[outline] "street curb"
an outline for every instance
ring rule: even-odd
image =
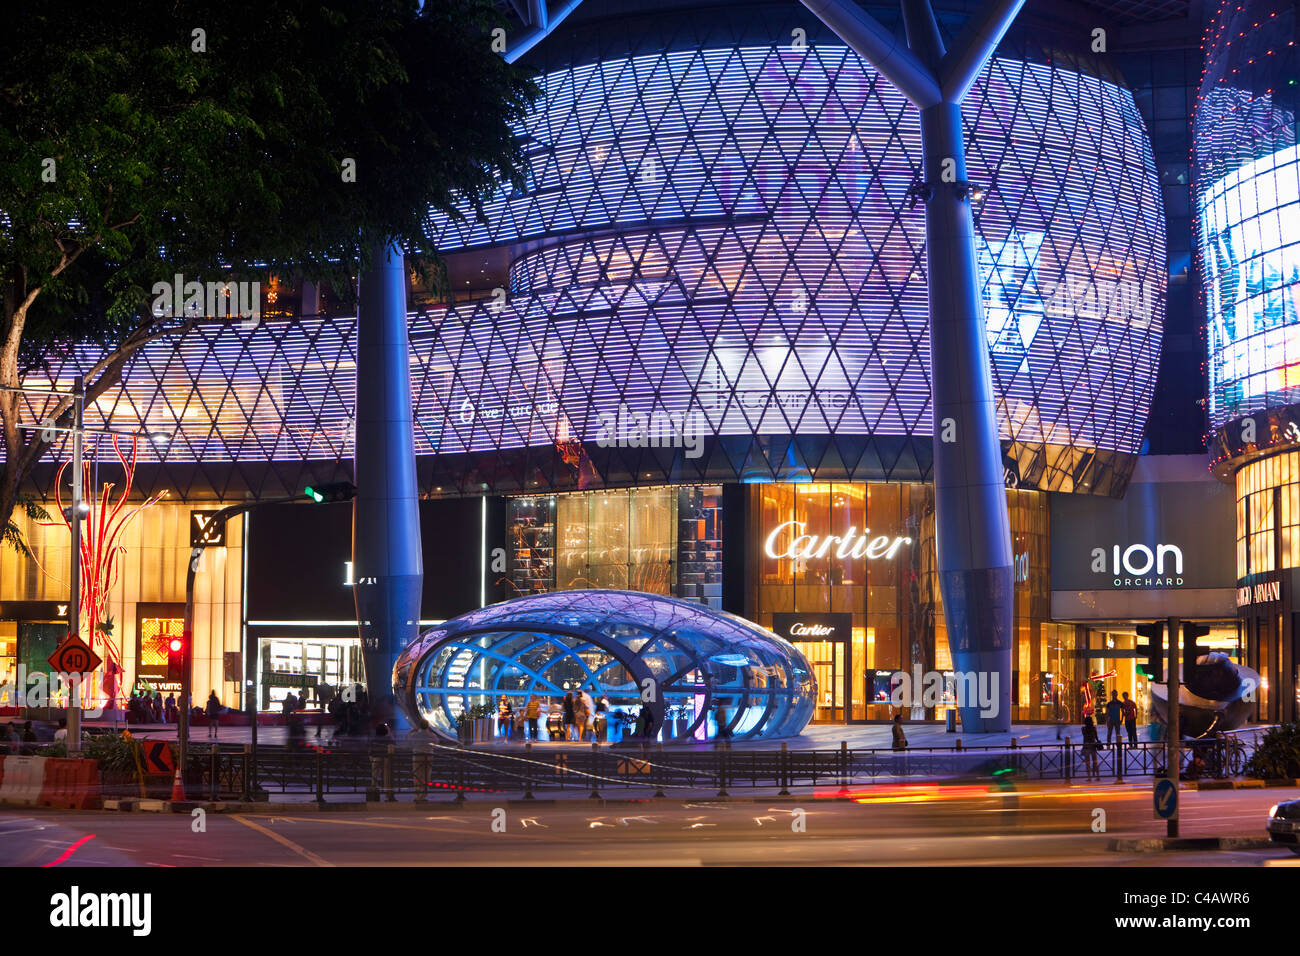
[[[1235,850],[1268,848],[1275,845],[1269,838],[1235,837],[1190,837],[1178,838],[1118,839],[1110,841],[1107,850],[1119,852],[1149,852],[1189,850],[1195,851],[1218,850]]]
[[[1185,781],[1180,784],[1184,789],[1206,791],[1300,787],[1300,781],[1287,778],[1266,779],[1245,778],[1241,779],[1192,781]]]

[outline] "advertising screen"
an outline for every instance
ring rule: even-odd
[[[1216,424],[1253,409],[1300,402],[1300,165],[1300,147],[1290,146],[1249,162],[1213,183],[1199,198],[1199,211],[1209,322],[1211,417]]]

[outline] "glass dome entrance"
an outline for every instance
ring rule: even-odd
[[[650,736],[661,741],[792,736],[799,733],[811,717],[817,686],[806,658],[791,644],[749,621],[700,605],[657,595],[626,591],[580,590],[529,596],[476,610],[425,632],[402,653],[394,669],[394,691],[409,720],[425,719],[436,732],[454,738],[458,716],[476,706],[496,706],[504,698],[516,714],[535,698],[544,714],[568,692],[580,690],[609,700],[609,720],[629,729],[645,710],[653,726]]]

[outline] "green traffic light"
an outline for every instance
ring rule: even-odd
[[[324,496],[316,491],[311,486],[307,486],[304,490],[305,494],[313,498],[318,503],[324,502]]]

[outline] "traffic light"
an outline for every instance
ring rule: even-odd
[[[168,639],[167,652],[167,680],[173,682],[179,682],[183,680],[184,674],[184,639],[179,636],[173,636]]]
[[[309,485],[304,490],[305,495],[318,503],[338,502],[352,500],[356,494],[356,487],[352,482],[344,481],[322,484],[313,486]]]
[[[1210,652],[1209,648],[1198,644],[1198,639],[1208,634],[1209,630],[1208,626],[1187,622],[1182,622],[1182,662],[1185,675],[1197,666],[1198,658]]]
[[[1138,624],[1135,630],[1140,637],[1146,638],[1146,642],[1139,642],[1134,646],[1138,656],[1138,668],[1150,680],[1158,683],[1163,682],[1165,657],[1164,648],[1164,621],[1148,624]]]

